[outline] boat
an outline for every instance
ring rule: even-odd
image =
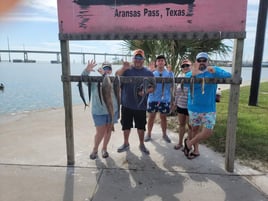
[[[24,61],[21,59],[13,59],[13,63],[22,63]]]
[[[4,84],[2,82],[0,85],[0,90],[3,91],[4,89]]]
[[[261,66],[264,67],[268,67],[268,61],[263,61],[265,62],[262,62]]]
[[[60,64],[62,62],[55,60],[51,60],[50,63],[53,64]]]

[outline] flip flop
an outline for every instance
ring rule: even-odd
[[[109,157],[109,153],[108,152],[103,150],[102,153],[102,157],[104,158],[108,158]]]
[[[197,154],[192,152],[186,157],[191,160],[195,158],[200,156],[200,154]]]
[[[192,149],[188,148],[187,143],[187,139],[185,139],[184,142],[184,153],[187,158],[189,154],[191,150]]]
[[[177,150],[181,149],[182,147],[183,146],[178,144],[174,146],[174,149]]]

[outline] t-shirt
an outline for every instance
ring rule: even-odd
[[[122,84],[121,99],[121,103],[124,107],[135,110],[146,110],[148,94],[142,102],[140,102],[142,99],[142,97],[137,95],[137,88],[141,86],[142,85],[142,81],[138,83],[126,83]],[[123,76],[138,76],[149,77],[153,77],[153,73],[147,69],[148,68],[143,67],[140,69],[133,67],[132,68],[125,71],[122,75]]]
[[[156,88],[154,92],[149,94],[148,98],[148,102],[160,102],[169,103],[171,100],[171,88],[172,84],[170,83],[157,83]],[[165,69],[161,73],[158,71],[157,70],[153,72],[154,76],[157,77],[162,77],[173,78],[174,76],[174,74],[173,73],[168,71]]]
[[[216,112],[216,100],[215,102],[216,96],[217,84],[206,84],[205,82],[204,89],[203,91],[202,88],[202,84],[200,83],[195,83],[193,92],[191,95],[190,84],[187,84],[188,90],[188,110],[194,112],[202,113],[203,112]],[[215,72],[216,73],[211,73],[207,71],[205,71],[202,73],[195,76],[197,78],[230,78],[232,74],[228,72],[217,66],[214,66]],[[188,72],[185,76],[189,78],[192,77],[192,72]],[[204,91],[204,93],[201,92]]]

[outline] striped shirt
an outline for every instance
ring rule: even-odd
[[[183,91],[181,88],[181,84],[180,84],[177,86],[175,98],[175,102],[176,106],[180,107],[181,108],[187,108],[188,96],[188,87],[183,87]],[[185,77],[185,75],[186,74],[183,73],[179,74],[179,77]]]

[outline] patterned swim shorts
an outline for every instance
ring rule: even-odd
[[[200,113],[189,111],[188,110],[189,114],[189,120],[191,125],[194,126],[198,126],[205,125],[203,126],[209,129],[213,129],[215,125],[216,119],[216,112]]]
[[[147,106],[147,110],[149,113],[153,113],[160,112],[162,114],[169,114],[170,112],[170,104],[169,102],[165,103],[167,102],[149,102]]]

